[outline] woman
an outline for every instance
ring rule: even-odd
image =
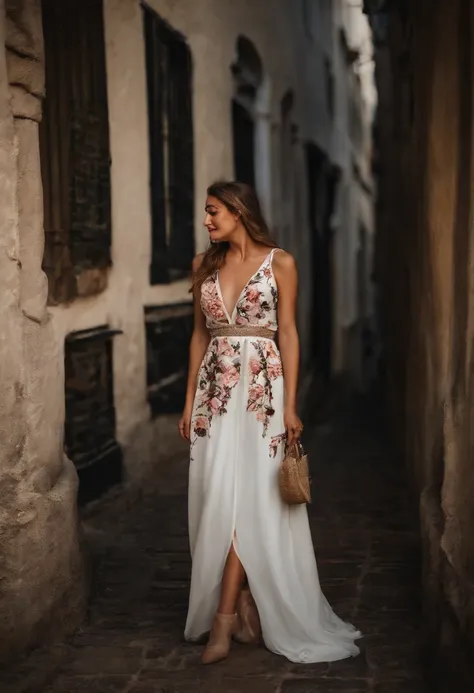
[[[286,507],[279,496],[278,471],[286,446],[298,440],[303,427],[296,412],[299,348],[295,319],[298,274],[292,256],[278,248],[271,238],[254,191],[247,185],[233,182],[213,184],[208,190],[205,222],[211,243],[207,251],[193,260],[193,289],[195,300],[195,325],[190,347],[189,377],[184,411],[179,423],[180,436],[190,441],[191,457],[189,480],[189,530],[193,563],[189,609],[185,632],[186,640],[197,641],[210,630],[210,637],[201,660],[207,664],[227,657],[232,639],[242,642],[257,642],[262,636],[267,648],[296,662],[332,661],[358,654],[354,640],[361,635],[335,615],[321,592],[305,506]],[[274,340],[278,328],[279,350]]]

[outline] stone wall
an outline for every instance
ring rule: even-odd
[[[387,403],[394,437],[420,491],[420,514],[423,543],[423,573],[427,651],[434,683],[439,691],[472,690],[474,683],[474,498],[473,436],[471,432],[474,412],[473,349],[474,323],[472,226],[474,203],[472,188],[473,146],[473,12],[467,0],[449,2],[424,0],[414,4],[394,3],[390,15],[388,48],[382,47],[378,55],[378,79],[385,109],[380,112],[379,165],[381,180],[377,271],[382,291]]]
[[[64,456],[62,441],[64,406],[62,362],[46,306],[47,284],[41,266],[43,252],[42,193],[39,156],[38,129],[44,85],[42,34],[38,0],[9,0],[0,2],[0,246],[0,309],[2,329],[0,340],[0,374],[2,395],[0,405],[0,662],[18,652],[74,629],[83,618],[85,601],[84,568],[79,545],[76,506],[77,479],[73,464]]]

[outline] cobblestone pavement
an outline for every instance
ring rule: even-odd
[[[261,648],[234,645],[228,660],[206,668],[199,663],[201,647],[183,643],[182,634],[186,611],[190,567],[186,523],[186,461],[181,454],[162,471],[159,483],[140,498],[112,497],[87,512],[86,524],[87,538],[100,558],[88,624],[69,642],[34,654],[21,667],[4,674],[0,689],[4,693],[227,693],[425,693],[420,662],[419,603],[419,551],[415,507],[402,481],[403,469],[397,469],[370,426],[362,405],[319,424],[306,425],[306,442],[313,468],[313,503],[310,507],[311,524],[323,590],[338,613],[364,631],[361,656],[330,664],[296,665]]]

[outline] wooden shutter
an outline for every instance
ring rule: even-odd
[[[112,356],[112,338],[119,333],[106,325],[95,328],[71,333],[65,339],[65,451],[76,467],[80,479],[79,497],[80,501],[87,501],[99,496],[110,486],[120,481],[122,472],[122,451],[116,440],[116,422],[114,402]]]
[[[190,51],[183,37],[166,24],[155,12],[143,5],[147,76],[150,154],[150,174],[152,233],[152,256],[150,278],[152,284],[165,283],[189,273],[194,253],[194,152],[192,102],[192,63]]]
[[[169,266],[171,274],[181,275],[190,271],[195,250],[194,231],[194,151],[192,105],[192,70],[191,55],[188,47],[183,41],[174,41],[170,47],[170,74],[168,96],[169,150],[169,197],[170,201]]]
[[[193,328],[193,303],[183,303],[160,306],[149,306],[145,308],[145,318],[147,353],[147,377],[148,399],[153,416],[181,412],[185,396],[188,373],[188,359],[189,345]]]
[[[46,95],[40,132],[40,143],[44,197],[45,250],[43,265],[49,279],[49,299],[52,304],[72,299],[78,292],[77,278],[83,270],[108,267],[111,261],[110,159],[106,74],[102,0],[43,0],[42,4],[45,47]]]
[[[143,13],[146,59],[150,158],[150,182],[152,237],[152,254],[150,272],[150,280],[151,284],[165,283],[169,280],[168,269],[166,219],[165,176],[164,106],[166,102],[167,74],[168,57],[167,53],[166,36],[162,24],[156,14],[149,7],[143,6]]]

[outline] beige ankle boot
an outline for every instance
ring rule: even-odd
[[[237,604],[237,612],[239,620],[239,627],[234,636],[234,640],[242,644],[258,644],[261,640],[261,626],[258,611],[252,595],[248,588],[244,588],[239,597]]]
[[[202,664],[209,664],[217,662],[226,658],[230,650],[231,640],[238,628],[238,619],[236,614],[231,615],[221,614],[217,613],[213,622],[208,643],[202,655]]]

